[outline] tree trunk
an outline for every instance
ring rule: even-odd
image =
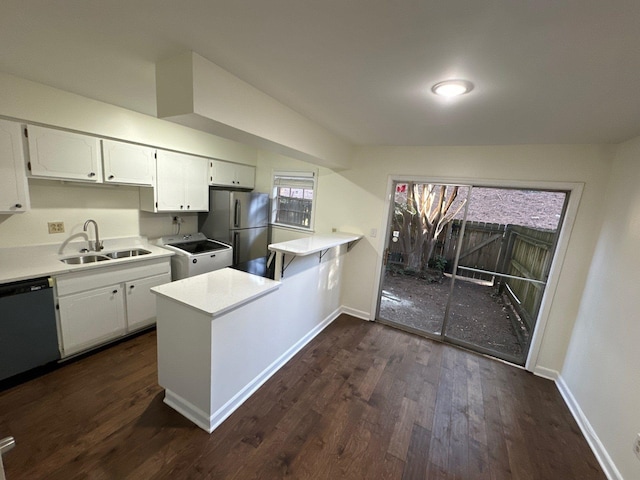
[[[408,253],[406,263],[406,268],[417,272],[421,271],[423,266],[422,263],[424,243],[424,237],[418,234],[416,240],[412,248]]]

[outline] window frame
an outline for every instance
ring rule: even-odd
[[[271,210],[270,219],[271,225],[275,226],[279,228],[291,229],[303,232],[314,233],[318,181],[317,183],[318,174],[318,170],[302,170],[298,171],[284,170],[272,170],[272,177],[271,200]],[[281,187],[278,183],[277,179],[290,177],[295,182],[310,182],[312,185],[313,196],[311,202],[309,216],[309,226],[298,225],[280,222],[276,221],[279,209],[278,194],[277,189]]]

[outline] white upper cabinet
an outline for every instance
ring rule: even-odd
[[[104,170],[104,183],[111,183],[153,186],[155,172],[155,149],[148,147],[116,141],[108,140],[102,140],[102,154]]]
[[[255,189],[255,167],[246,165],[236,165],[236,178],[237,186],[242,188]]]
[[[249,189],[255,188],[255,167],[216,160],[209,160],[209,184],[216,186]]]
[[[209,187],[207,182],[208,164],[206,159],[197,157],[191,157],[186,155],[189,166],[184,168],[185,201],[188,210],[205,211],[209,211]]]
[[[27,129],[28,135],[29,161],[31,176],[36,177],[62,179],[97,183],[102,182],[102,174],[100,150],[100,140],[95,137],[53,129],[29,125]]]
[[[29,210],[29,195],[25,169],[25,165],[22,141],[21,125],[17,123],[3,120],[0,120],[0,213],[17,213]]]
[[[179,153],[158,150],[156,162],[156,183],[154,189],[141,189],[140,195],[141,201],[141,209],[154,212],[199,211],[208,211],[208,193],[207,172],[208,164],[206,159]]]

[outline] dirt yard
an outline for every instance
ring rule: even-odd
[[[449,321],[446,332],[447,336],[490,349],[496,352],[498,356],[514,362],[514,357],[518,359],[517,363],[523,363],[525,353],[514,328],[513,324],[520,325],[519,319],[510,304],[504,299],[493,292],[495,288],[458,278],[455,283]],[[441,282],[432,282],[412,276],[389,272],[385,276],[380,311],[380,318],[427,332],[439,334],[451,285],[451,279],[447,276],[443,277]],[[521,332],[526,340],[526,333],[522,327]]]

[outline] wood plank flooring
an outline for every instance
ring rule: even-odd
[[[147,333],[65,366],[43,376],[0,393],[0,436],[15,436],[17,446],[3,458],[8,479],[308,479],[606,479],[554,384],[524,371],[484,357],[384,326],[343,315],[308,345],[211,435],[196,427],[162,402],[164,392],[157,384],[155,332]]]

